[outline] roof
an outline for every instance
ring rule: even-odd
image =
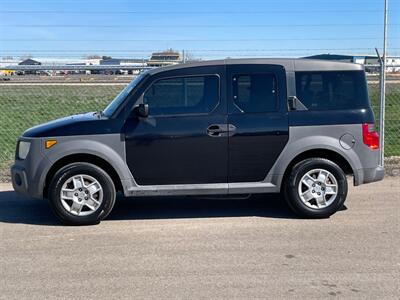
[[[115,65],[127,63],[143,63],[143,59],[127,58],[110,58],[108,59],[101,59],[100,61],[100,65]]]
[[[344,71],[349,70],[362,70],[364,69],[363,65],[346,62],[329,61],[325,60],[305,59],[279,58],[255,58],[251,59],[235,59],[215,60],[196,62],[187,63],[170,66],[168,66],[150,70],[148,74],[152,75],[161,72],[185,68],[200,67],[222,65],[254,64],[277,65],[283,66],[288,72],[299,71],[318,71],[323,70],[327,71],[332,70],[340,70]]]
[[[41,65],[41,63],[35,60],[31,59],[26,59],[22,61],[17,65]]]

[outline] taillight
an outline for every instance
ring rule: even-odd
[[[366,123],[362,125],[363,143],[369,147],[371,149],[379,149],[379,136],[377,132],[376,133],[374,124],[368,124]]]

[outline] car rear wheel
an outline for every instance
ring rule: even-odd
[[[314,218],[326,218],[333,214],[342,207],[346,199],[348,189],[346,176],[342,169],[335,163],[329,160],[321,158],[309,158],[298,163],[294,166],[284,185],[284,192],[286,201],[292,210],[301,217]]]
[[[54,212],[61,222],[68,225],[86,225],[97,224],[110,213],[115,203],[116,193],[113,182],[109,175],[102,169],[90,163],[74,163],[61,168],[55,175],[50,185],[49,194],[50,204]]]

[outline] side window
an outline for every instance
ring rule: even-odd
[[[271,73],[267,73],[263,74],[241,75],[235,75],[233,79],[234,97],[234,102],[244,113],[251,113],[272,112],[277,110],[277,104],[278,100],[277,91],[277,81],[275,75]]]
[[[325,71],[323,72],[296,72],[296,93],[301,102],[310,110],[327,110],[344,109],[364,107],[368,107],[368,95],[366,82],[364,72],[360,71]]]
[[[219,77],[215,75],[207,75],[205,76],[199,76],[177,77],[159,80],[152,84],[152,86],[145,92],[143,100],[144,103],[149,105],[149,115],[171,115],[180,114],[203,113],[211,112],[215,108],[219,101]]]

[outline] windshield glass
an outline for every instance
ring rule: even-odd
[[[148,72],[143,72],[134,79],[120,92],[104,110],[104,114],[106,117],[110,117],[118,108],[123,102],[128,94],[134,89],[147,73]]]

